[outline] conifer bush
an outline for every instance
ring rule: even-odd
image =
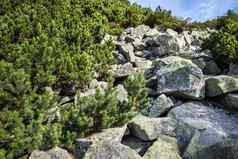
[[[217,32],[212,33],[210,37],[204,41],[203,45],[203,49],[210,49],[215,59],[220,66],[222,68],[226,68],[231,63],[236,63],[238,58],[238,35],[237,37],[238,29],[238,15],[231,11],[228,11],[227,15],[218,19],[217,18],[217,22],[216,26],[218,30]]]
[[[119,103],[116,97],[116,91],[112,88],[105,89],[105,94],[97,92],[95,96],[80,98],[73,104],[63,109],[59,102],[61,98],[57,93],[51,94],[45,91],[45,87],[49,87],[56,91],[71,85],[75,84],[78,91],[87,89],[88,85],[93,78],[93,72],[97,72],[99,75],[98,79],[108,79],[108,66],[115,62],[112,52],[115,48],[111,41],[101,45],[101,41],[106,33],[114,34],[118,34],[127,27],[140,25],[146,21],[150,15],[154,14],[152,10],[147,8],[143,8],[136,4],[130,4],[128,0],[18,0],[1,0],[0,3],[0,159],[26,158],[35,149],[48,149],[56,145],[69,149],[72,149],[76,137],[83,137],[93,132],[106,128],[123,124],[131,118],[135,113],[140,104],[144,102],[146,97],[145,82],[140,75],[129,78],[125,85],[129,92],[129,104],[125,103]],[[162,22],[159,19],[164,13],[155,13],[159,18],[150,25],[157,25],[172,26],[177,25],[176,19],[170,15],[166,15]],[[166,18],[171,19],[166,22]]]

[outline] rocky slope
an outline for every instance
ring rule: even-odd
[[[75,150],[76,152],[76,158],[91,159],[237,159],[238,153],[238,111],[238,78],[237,74],[238,70],[237,66],[231,65],[230,70],[222,70],[218,67],[209,51],[201,51],[201,47],[202,39],[207,38],[212,30],[202,31],[185,31],[179,34],[172,30],[159,31],[156,29],[152,29],[147,26],[142,25],[135,28],[128,28],[120,37],[106,36],[102,43],[108,40],[113,40],[117,47],[114,53],[119,64],[111,66],[111,71],[114,77],[119,81],[138,71],[143,71],[148,82],[149,94],[151,101],[149,105],[127,124],[120,128],[107,129],[102,132],[83,139],[78,139]],[[64,150],[58,147],[46,152],[36,150],[31,154],[30,159],[67,159],[74,158]],[[82,95],[87,96],[95,93],[95,88],[99,88],[103,91],[107,84],[101,81],[94,81],[89,90]],[[127,101],[127,93],[122,85],[117,85],[118,100]]]

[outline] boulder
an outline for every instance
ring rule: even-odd
[[[135,69],[134,69],[132,64],[130,63],[125,63],[127,64],[116,65],[112,65],[111,68],[110,72],[111,72],[113,77],[118,78],[126,77],[135,72]]]
[[[160,94],[164,93],[165,94],[170,94],[177,97],[180,97],[188,99],[200,99],[204,98],[205,92],[205,82],[202,70],[196,65],[194,64],[189,60],[174,56],[171,56],[166,58],[160,59],[155,62],[155,70],[157,78],[157,92]]]
[[[153,144],[153,141],[144,141],[139,139],[139,138],[132,136],[127,136],[123,138],[122,143],[123,144],[129,147],[134,150],[141,156],[143,156],[151,145]]]
[[[145,48],[146,44],[141,41],[142,40],[137,39],[133,42],[132,43],[136,51],[143,51]]]
[[[152,61],[148,60],[144,58],[138,57],[136,57],[135,64],[136,68],[141,71],[143,71],[147,69],[152,67]]]
[[[204,104],[200,102],[189,102],[175,108],[169,113],[169,117],[175,120],[177,124],[176,128],[176,136],[178,141],[178,145],[185,159],[213,159],[217,158],[224,159],[236,159],[238,154],[238,113],[229,113],[224,110],[215,108],[209,103]]]
[[[29,158],[30,159],[51,159],[51,156],[46,152],[38,150],[34,150],[31,154]]]
[[[228,75],[238,75],[238,65],[236,64],[230,64],[229,69]]]
[[[54,147],[56,148],[53,148],[48,151],[47,152],[43,151],[36,150],[32,152],[29,158],[30,159],[73,159],[71,155],[65,150],[58,147]]]
[[[238,90],[238,77],[232,76],[222,75],[218,75],[220,76],[211,76],[206,78],[206,96],[209,97],[213,97],[221,95],[228,93],[233,92]]]
[[[180,47],[178,43],[179,43],[177,38],[172,35],[170,35],[165,33],[163,34],[158,35],[156,40],[160,45],[160,54],[163,55],[168,55],[175,54],[180,51]]]
[[[174,133],[175,129],[175,125],[174,121],[169,118],[151,118],[141,115],[137,115],[133,120],[129,122],[128,126],[132,135],[144,141],[152,141],[156,139],[161,134],[163,134],[172,136],[176,135]]]
[[[116,88],[117,94],[117,98],[119,102],[124,103],[122,102],[128,103],[128,93],[126,89],[125,89],[123,85],[118,85]]]
[[[141,157],[132,149],[120,143],[111,141],[105,141],[98,143],[94,145],[91,147],[90,148],[83,158],[84,159],[141,159]]]
[[[144,156],[143,159],[182,159],[182,158],[179,154],[178,146],[176,142],[176,138],[171,137],[163,135],[160,135],[156,141],[154,143],[148,150]]]
[[[124,55],[127,59],[128,60],[131,62],[135,62],[134,48],[132,44],[130,43],[121,43],[117,46],[119,47],[119,52]]]
[[[206,62],[205,63],[205,68],[203,70],[204,74],[209,75],[217,75],[221,73],[221,70],[215,62],[216,61],[211,60]]]
[[[107,129],[104,130],[100,133],[93,134],[93,135],[87,138],[80,138],[76,140],[75,149],[77,159],[78,158],[83,158],[85,155],[89,150],[91,148],[94,146],[98,146],[101,142],[110,141],[117,143],[119,143],[121,142],[123,137],[125,134],[127,127],[128,126],[123,126],[123,127]]]
[[[222,99],[223,105],[224,103],[225,108],[231,109],[235,109],[238,110],[238,94],[236,93],[232,93],[225,95],[226,96]]]
[[[161,95],[157,98],[152,100],[149,105],[144,111],[143,109],[143,114],[150,117],[160,117],[160,116],[165,114],[166,113],[174,106],[173,102],[170,98],[163,94]]]

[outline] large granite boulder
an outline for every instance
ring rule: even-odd
[[[152,100],[147,108],[142,111],[143,114],[150,117],[160,117],[160,116],[165,114],[166,113],[174,106],[173,102],[170,98],[163,94],[161,95],[155,99],[152,99]]]
[[[177,125],[176,134],[177,139],[180,150],[183,154],[183,158],[186,159],[236,159],[238,155],[238,113],[229,113],[223,110],[215,108],[211,104],[207,103],[205,105],[199,102],[190,102],[182,105],[173,109],[169,114],[172,119],[176,120]]]
[[[157,140],[157,142],[156,140],[152,146],[151,146],[143,157],[143,159],[182,159],[182,158],[179,154],[179,152],[178,147],[176,142],[176,138],[171,137],[163,135],[160,135]]]
[[[133,67],[134,66],[130,63],[124,63],[126,64],[116,65],[112,65],[110,71],[112,73],[113,77],[118,78],[128,77],[128,76],[136,71]]]
[[[169,56],[169,57],[157,60],[155,63],[155,71],[157,78],[157,92],[160,94],[164,93],[165,94],[170,94],[174,96],[180,97],[188,99],[200,99],[204,98],[205,94],[205,82],[202,70],[196,65],[189,60],[181,58],[182,57],[173,56]]]
[[[144,141],[152,141],[158,138],[158,136],[162,134],[167,135],[174,136],[175,134],[175,122],[169,118],[150,118],[142,115],[138,115],[130,122],[129,122],[128,126],[132,135]]]
[[[232,76],[222,75],[218,75],[220,76],[211,76],[206,78],[206,96],[209,97],[213,97],[221,95],[232,92],[238,91],[238,77]]]
[[[47,152],[43,151],[36,150],[32,152],[29,158],[30,159],[73,159],[71,155],[65,150],[58,147],[54,147],[56,148],[53,148],[48,151]]]
[[[225,95],[223,99],[222,98],[222,103],[223,103],[225,108],[230,109],[234,109],[238,110],[238,94],[236,93],[232,93]]]
[[[83,158],[88,152],[91,147],[97,146],[102,142],[110,141],[112,142],[119,143],[121,142],[123,137],[125,134],[127,127],[128,126],[123,126],[123,127],[107,129],[103,130],[101,133],[97,133],[87,138],[80,138],[76,140],[76,144],[75,149],[77,159],[78,158]]]
[[[120,43],[118,44],[119,50],[119,52],[124,55],[127,59],[127,60],[131,62],[135,62],[135,58],[134,49],[133,45],[130,43]]]
[[[132,149],[127,146],[117,142],[109,141],[103,141],[105,142],[98,143],[92,146],[88,151],[83,158],[84,159],[141,159],[141,157]]]

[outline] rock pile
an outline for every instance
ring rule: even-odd
[[[120,37],[106,36],[103,42],[110,39],[113,40],[117,47],[114,54],[119,64],[111,66],[111,71],[114,77],[123,79],[137,71],[143,71],[148,82],[149,92],[151,100],[150,104],[139,114],[126,125],[120,128],[113,128],[83,139],[78,139],[76,145],[76,158],[91,159],[199,159],[237,159],[238,153],[238,111],[238,78],[237,74],[238,66],[232,65],[228,71],[221,70],[215,62],[209,50],[201,51],[201,44],[203,39],[209,37],[210,30],[204,31],[185,31],[180,34],[170,29],[163,32],[142,25],[135,28],[129,28],[124,31]],[[117,86],[118,92],[118,100],[127,101],[127,93],[123,86]],[[32,153],[30,159],[40,159],[39,155],[43,154],[51,158],[47,152],[36,151]],[[103,89],[107,84],[100,82],[94,82]],[[83,95],[89,95],[94,93],[94,87],[92,86],[91,90]],[[62,155],[59,159],[63,159],[67,158]]]

